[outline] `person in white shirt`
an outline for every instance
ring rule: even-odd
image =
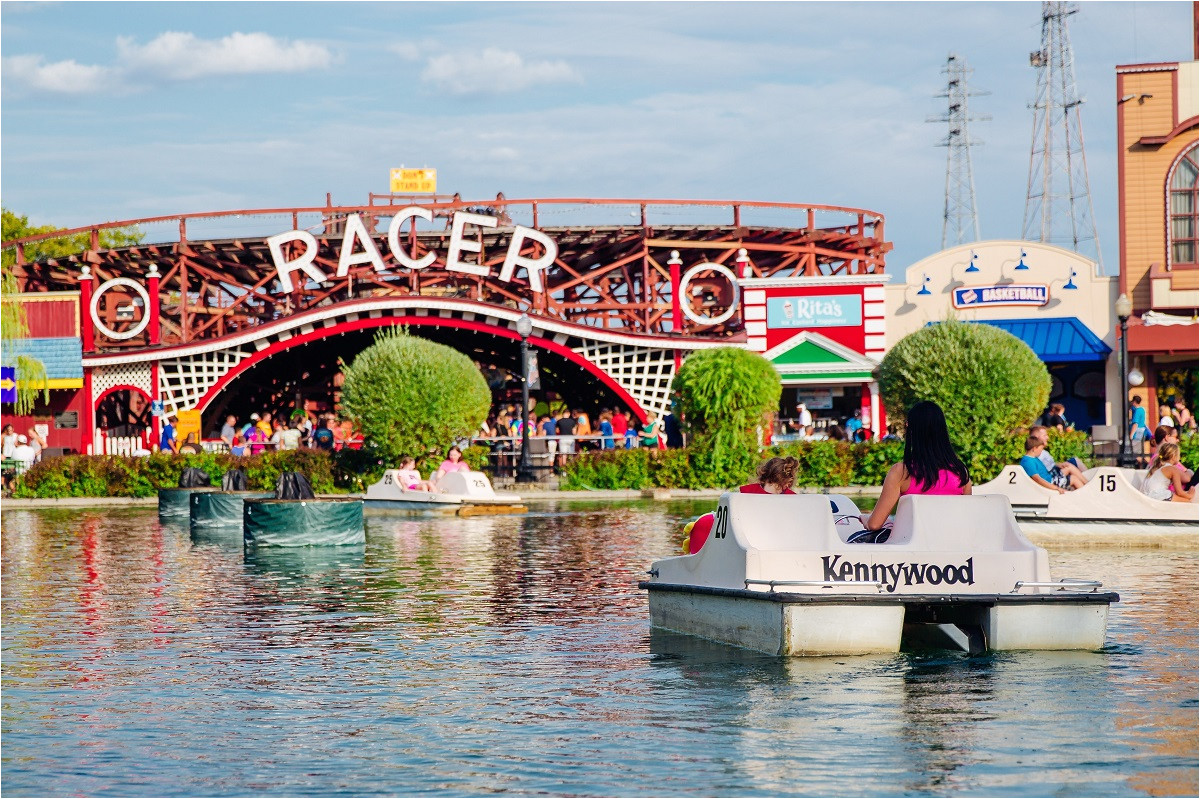
[[[2,436],[0,436],[0,444],[2,444],[2,456],[5,460],[13,458],[13,451],[17,445],[17,436],[13,424],[8,424],[4,426]]]
[[[12,454],[12,459],[19,461],[22,465],[19,471],[23,472],[30,468],[37,458],[37,450],[30,445],[26,436],[19,434],[16,438],[16,445]]]

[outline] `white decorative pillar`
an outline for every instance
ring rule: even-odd
[[[880,430],[880,403],[879,386],[877,382],[871,381],[868,385],[870,393],[870,426],[875,435],[875,440],[879,440],[885,432]]]

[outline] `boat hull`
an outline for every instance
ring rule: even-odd
[[[944,646],[973,652],[987,650],[1098,650],[1104,645],[1110,603],[1119,599],[1112,593],[1057,595],[911,595],[882,597],[878,595],[807,595],[649,583],[639,584],[648,591],[652,627],[691,635],[768,654],[789,656],[854,655],[899,652],[911,642],[945,641]]]

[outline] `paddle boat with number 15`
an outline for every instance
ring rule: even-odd
[[[726,493],[720,499],[712,531],[697,553],[655,561],[642,588],[648,591],[651,626],[777,655],[841,655],[896,652],[911,645],[955,648],[974,653],[990,650],[1097,650],[1104,645],[1110,604],[1120,599],[1093,580],[1052,579],[1046,551],[1032,544],[1018,528],[1007,498],[1000,496],[902,496],[890,534],[883,543],[847,543],[863,527],[858,508],[845,496]]]
[[[1038,542],[1047,543],[1066,541],[1071,543],[1146,545],[1197,544],[1200,521],[1200,503],[1163,501],[1149,498],[1140,489],[1144,473],[1137,470],[1098,466],[1083,473],[1087,481],[1082,487],[1062,493],[1039,485],[1018,464],[1005,467],[996,478],[973,489],[976,495],[998,495],[1006,497],[1013,508],[1021,530]]]

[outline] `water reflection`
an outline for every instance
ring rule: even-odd
[[[498,791],[582,795],[1163,795],[1196,794],[1196,553],[1051,552],[1054,573],[1097,575],[1124,598],[1112,613],[1109,648],[1100,653],[1006,653],[975,658],[942,652],[859,658],[780,659],[647,628],[646,597],[634,587],[653,558],[675,553],[679,524],[712,504],[562,504],[528,516],[422,519],[368,516],[366,546],[243,551],[240,536],[160,523],[152,511],[16,511],[3,514],[3,708],[0,789],[11,794],[397,794],[476,795]]]

